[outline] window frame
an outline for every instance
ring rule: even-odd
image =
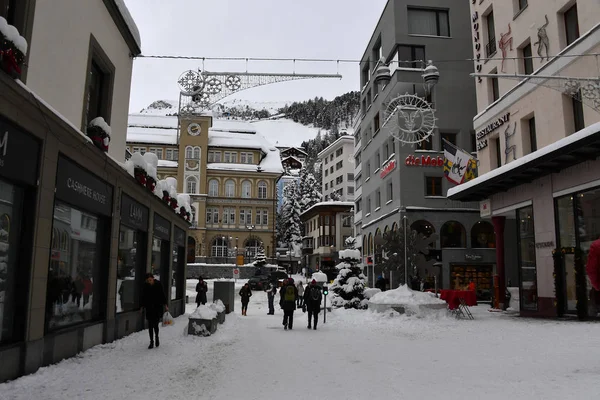
[[[108,125],[110,125],[113,102],[114,79],[116,70],[114,65],[106,53],[102,48],[92,33],[90,35],[88,50],[88,58],[86,72],[85,88],[83,96],[82,107],[82,113],[81,124],[82,132],[87,132],[87,126],[94,117],[90,118],[88,109],[89,105],[90,87],[91,81],[90,76],[94,65],[98,68],[103,78],[100,90],[99,113],[104,119]]]
[[[451,32],[450,26],[449,9],[438,8],[416,7],[409,6],[407,9],[407,16],[410,20],[410,15],[411,11],[415,11],[428,12],[435,13],[436,25],[436,34],[432,34],[416,33],[410,32],[410,28],[407,24],[408,34],[414,36],[440,37],[441,38],[451,38]],[[443,36],[441,33],[441,22],[440,14],[445,14],[446,21],[448,34]]]
[[[577,3],[575,2],[572,6],[567,9],[563,14],[563,18],[565,30],[565,42],[566,46],[568,46],[575,42],[581,36],[580,30]],[[571,17],[573,10],[575,15],[575,26],[576,34],[575,32],[576,37],[570,38],[569,31],[570,33],[569,26],[569,17]]]
[[[210,197],[218,197],[219,195],[219,182],[218,180],[213,178],[209,180],[208,185],[209,186],[208,195]],[[216,195],[214,192],[214,187],[213,183],[216,183]]]
[[[235,196],[235,186],[236,188],[235,182],[233,179],[229,179],[225,181],[225,197],[230,198],[236,197]]]
[[[443,188],[442,177],[438,176],[425,176],[425,197],[443,197]],[[432,189],[430,192],[430,179],[433,183],[431,187]],[[439,187],[439,192],[435,189]]]
[[[266,181],[262,180],[260,181],[259,181],[257,185],[258,197],[260,199],[267,199],[268,197],[268,185]],[[264,192],[264,193],[261,192],[265,191]]]

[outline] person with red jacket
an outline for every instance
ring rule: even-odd
[[[593,287],[596,291],[600,291],[600,239],[596,239],[591,245],[588,255],[586,267],[586,271]]]

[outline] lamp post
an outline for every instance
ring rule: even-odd
[[[256,225],[248,224],[246,221],[245,225],[246,229],[250,231],[249,237],[250,236],[252,236],[252,231],[254,230],[255,226]],[[244,258],[248,252],[246,248],[245,251]]]
[[[405,284],[408,288],[408,273],[407,275],[408,268],[407,259],[408,261],[407,248],[407,223],[408,219],[406,215],[403,216],[404,232],[404,256],[405,276]]]

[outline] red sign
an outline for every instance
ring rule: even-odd
[[[422,155],[420,156],[411,155],[406,158],[405,163],[408,166],[412,166],[435,167],[442,167],[444,163],[444,159],[440,156],[434,157]]]
[[[396,168],[396,161],[397,160],[393,159],[389,161],[382,167],[382,169],[380,173],[380,178],[384,178]]]

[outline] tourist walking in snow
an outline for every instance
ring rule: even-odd
[[[197,285],[196,286],[196,290],[197,294],[196,301],[197,307],[201,304],[204,304],[203,305],[207,303],[207,294],[208,288],[207,284],[203,279],[202,277],[199,277],[199,281]]]
[[[312,279],[310,286],[307,287],[304,296],[304,301],[303,312],[304,310],[308,311],[308,323],[307,328],[311,330],[311,322],[314,330],[316,330],[318,321],[318,315],[320,311],[322,299],[322,291],[321,287],[316,284],[316,280]]]
[[[152,273],[146,273],[146,280],[143,288],[141,301],[142,311],[145,311],[145,316],[148,323],[149,334],[150,340],[149,349],[152,349],[156,342],[156,347],[159,347],[160,343],[159,338],[159,321],[164,311],[168,311],[167,301],[161,282],[155,279]]]
[[[275,284],[271,282],[267,291],[268,300],[268,304],[269,310],[268,315],[274,315],[274,299],[277,292],[277,288]]]
[[[248,283],[246,283],[241,289],[239,293],[241,297],[242,309],[242,315],[246,316],[247,314],[247,310],[249,301],[252,294],[251,290]]]
[[[285,284],[280,291],[280,306],[284,312],[283,324],[285,330],[293,328],[293,315],[296,308],[296,300],[298,296],[298,292],[296,287],[292,278],[289,278]]]
[[[298,294],[297,299],[297,307],[299,308],[303,306],[304,298],[303,298],[305,290],[304,291],[304,287],[301,281],[299,281],[297,285],[297,290]]]

